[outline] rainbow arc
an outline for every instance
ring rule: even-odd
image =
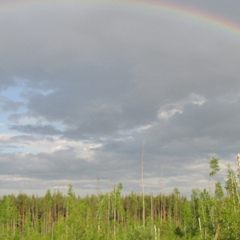
[[[73,3],[80,4],[92,4],[94,7],[94,4],[108,3],[115,4],[113,3],[120,4],[126,6],[146,9],[146,11],[155,10],[169,13],[171,15],[175,15],[198,20],[198,21],[207,23],[215,27],[219,28],[237,35],[240,35],[240,25],[219,16],[196,9],[190,8],[184,5],[168,3],[164,3],[158,0],[87,0],[29,0],[5,0],[0,3],[0,11],[1,9],[1,5],[3,9],[4,8],[16,7],[20,6],[33,4],[37,3],[41,4],[48,3],[55,4],[64,3],[69,4]]]

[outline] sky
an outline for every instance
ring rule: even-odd
[[[223,180],[229,163],[233,169],[237,168],[237,154],[240,150],[240,113],[239,109],[240,97],[240,18],[239,14],[240,2],[232,0],[226,1],[221,0],[215,1],[196,0],[164,1],[156,0],[151,4],[147,1],[104,0],[86,1],[77,0],[63,1],[58,0],[38,1],[0,1],[0,195],[12,193],[44,194],[47,189],[65,191],[71,183],[75,192],[81,196],[109,191],[119,182],[123,183],[123,193],[141,192],[141,163],[143,159],[145,189],[147,193],[171,193],[174,187],[178,188],[182,194],[190,196],[192,188],[211,188],[209,161],[214,156],[218,158],[221,168],[218,179]],[[200,17],[204,15],[220,19],[218,23]],[[177,6],[174,10],[165,10],[159,6]],[[228,27],[230,23],[235,26],[235,31]]]

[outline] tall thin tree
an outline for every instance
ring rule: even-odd
[[[142,155],[141,162],[142,178],[142,182],[141,180],[142,186],[142,217],[143,227],[145,227],[145,196],[144,181],[144,153],[145,141],[144,139],[142,146]]]

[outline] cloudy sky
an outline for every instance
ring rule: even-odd
[[[240,113],[239,109],[240,97],[240,17],[239,13],[240,3],[234,0],[224,1],[186,0],[166,1],[173,4],[177,3],[180,8],[217,17],[223,22],[231,22],[239,27],[239,32],[204,21],[184,13],[163,10],[156,6],[167,2],[155,0],[155,5],[140,4],[136,1],[83,1],[79,0],[73,1],[4,1],[0,0],[0,194],[24,192],[43,194],[48,188],[64,190],[68,184],[72,184],[76,192],[81,195],[107,191],[115,184],[122,182],[124,186],[124,192],[141,191],[141,165],[142,149],[144,153],[144,175],[146,191],[156,193],[160,191],[170,193],[177,186],[182,194],[189,194],[192,188],[209,188],[209,161],[213,155],[219,158],[222,169],[220,176],[224,176],[226,172],[226,164],[230,163],[233,168],[237,167],[236,155],[240,150]]]

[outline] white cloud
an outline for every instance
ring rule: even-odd
[[[159,119],[168,119],[178,113],[181,114],[183,113],[183,111],[179,109],[171,109],[169,110],[165,110],[167,111],[161,110],[159,111],[158,116]]]
[[[57,152],[66,150],[73,149],[76,157],[80,159],[84,159],[87,161],[95,161],[95,150],[101,148],[103,144],[97,143],[88,143],[81,141],[77,141],[61,139],[54,137],[47,137],[45,138],[41,136],[35,136],[21,135],[17,136],[12,134],[0,134],[0,142],[3,147],[4,145],[6,149],[2,149],[2,152],[16,152],[23,155],[33,153],[35,154],[40,153],[45,153],[49,154]]]
[[[176,114],[182,114],[186,105],[193,105],[202,106],[206,101],[205,97],[201,96],[202,95],[194,94],[193,93],[188,96],[177,101],[178,102],[168,103],[162,106],[159,110],[157,115],[158,119],[166,119],[166,120],[172,117]]]

